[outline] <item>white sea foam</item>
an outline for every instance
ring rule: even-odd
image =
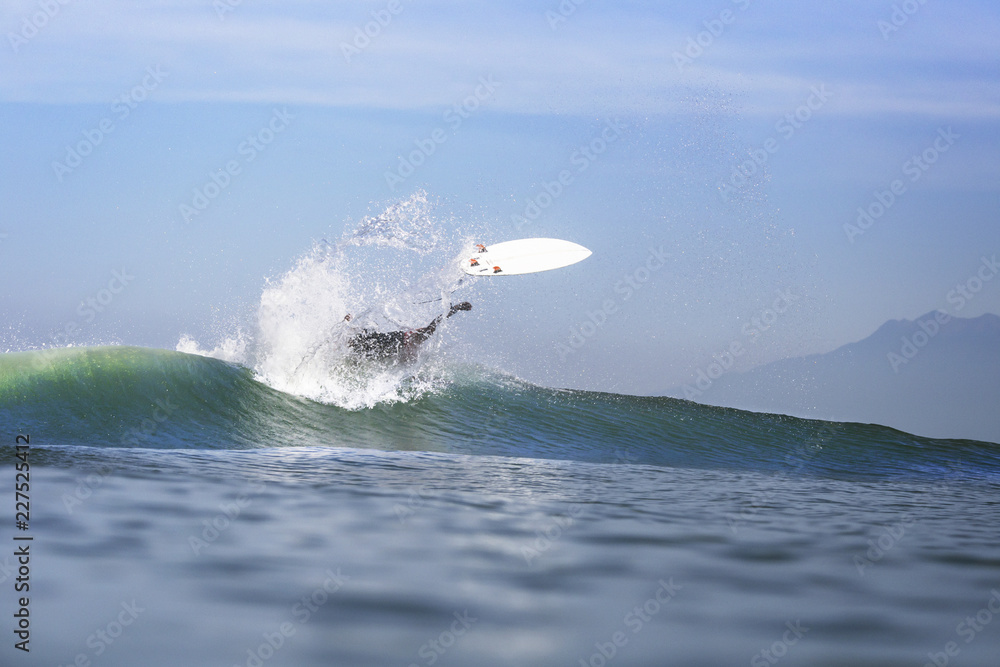
[[[296,261],[295,266],[279,278],[268,280],[259,300],[253,334],[224,337],[210,350],[185,334],[178,343],[176,350],[218,358],[250,367],[261,381],[280,391],[350,409],[371,407],[380,403],[410,400],[448,384],[440,357],[442,336],[436,335],[423,345],[417,357],[404,363],[379,363],[357,358],[346,345],[350,337],[367,328],[383,331],[420,327],[447,311],[450,294],[462,285],[464,276],[454,258],[460,244],[446,243],[440,223],[432,216],[426,193],[420,190],[408,199],[392,204],[379,214],[364,219],[338,243],[318,242]],[[447,327],[443,321],[438,333]]]

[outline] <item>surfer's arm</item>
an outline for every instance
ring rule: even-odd
[[[409,332],[410,340],[412,343],[419,344],[423,342],[434,333],[443,316],[439,315],[427,326]],[[463,303],[452,305],[446,317],[450,317],[457,312],[472,309],[471,303],[467,302],[461,302]]]

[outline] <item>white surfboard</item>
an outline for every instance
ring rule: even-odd
[[[571,265],[589,257],[592,253],[589,249],[569,241],[545,238],[532,238],[477,246],[470,255],[462,260],[462,267],[466,273],[476,276],[499,275],[517,275],[551,270]]]

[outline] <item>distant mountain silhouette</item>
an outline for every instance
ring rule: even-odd
[[[949,317],[942,312],[932,312],[915,320],[890,320],[867,338],[826,353],[782,360],[742,373],[730,373],[719,378],[696,400],[701,403],[830,420],[883,424],[916,434],[934,437],[975,439],[1000,443],[1000,316],[989,314],[970,319]],[[683,397],[683,389],[672,393]]]

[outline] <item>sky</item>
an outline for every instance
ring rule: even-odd
[[[1000,6],[988,1],[707,2],[360,2],[200,0],[156,1],[5,0],[0,11],[0,277],[3,350],[110,343],[173,348],[185,334],[211,344],[254,309],[268,280],[279,278],[319,239],[335,239],[393,203],[426,193],[436,217],[458,240],[472,234],[489,243],[534,236],[566,238],[594,250],[593,257],[568,269],[476,285],[462,295],[476,306],[447,332],[454,353],[550,386],[658,395],[685,382],[738,342],[747,352],[733,362],[737,370],[787,357],[827,351],[866,337],[889,319],[913,319],[939,308],[962,318],[1000,312],[1000,280],[976,280],[983,262],[1000,252]],[[948,295],[966,284],[978,288],[959,310]]]

